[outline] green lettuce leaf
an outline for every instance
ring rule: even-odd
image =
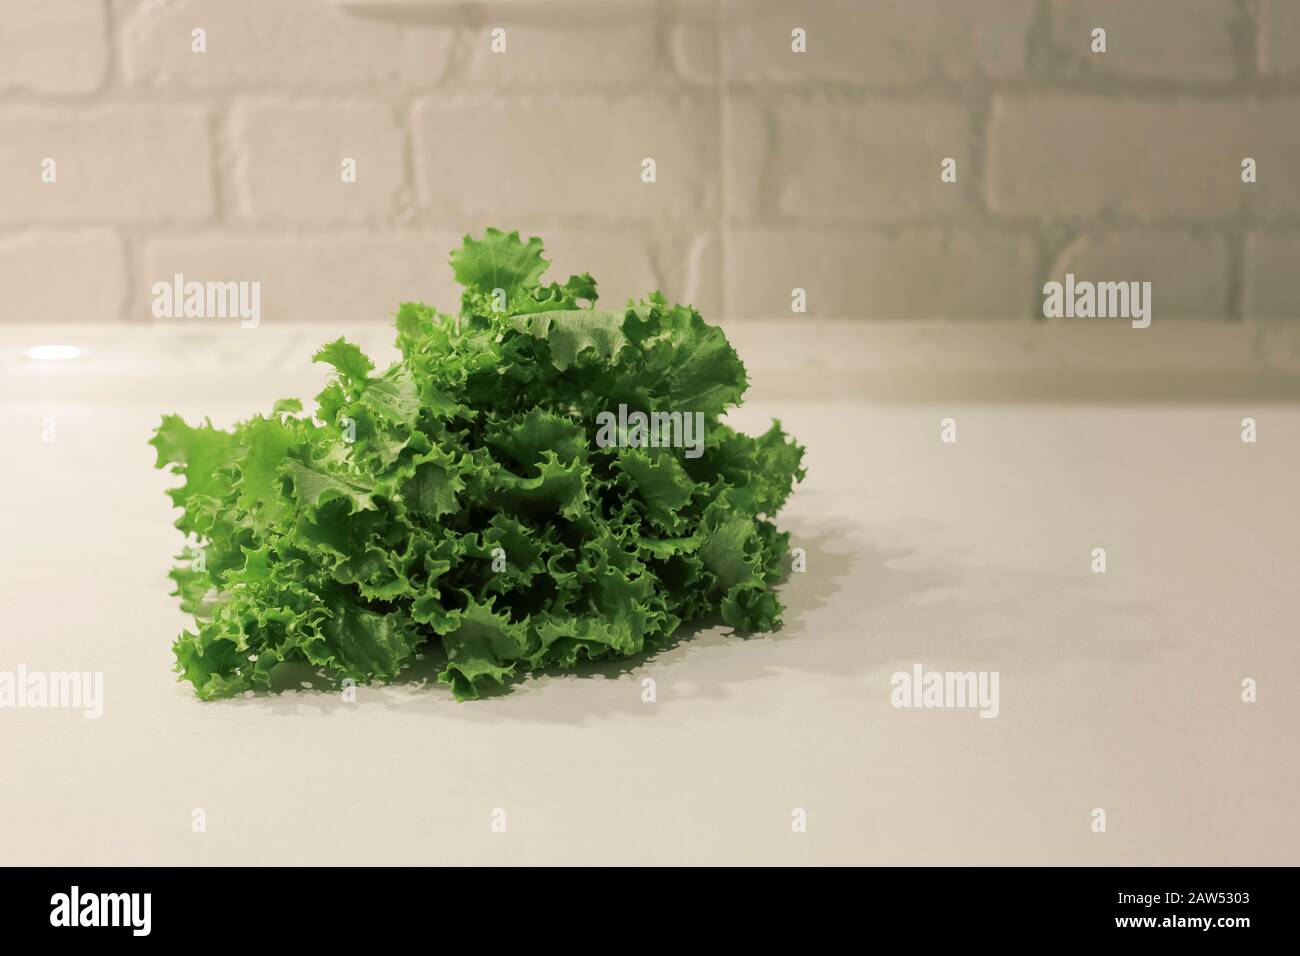
[[[779,628],[782,608],[775,590],[787,564],[788,536],[771,521],[803,475],[802,450],[776,423],[757,439],[738,433],[720,419],[746,392],[746,370],[721,330],[656,293],[622,310],[596,310],[596,282],[587,274],[543,286],[546,263],[541,241],[491,229],[451,253],[452,269],[465,291],[456,317],[415,302],[401,305],[395,319],[400,360],[384,370],[344,337],[324,345],[312,358],[333,370],[309,415],[294,398],[226,430],[165,415],[152,438],[158,464],[183,479],[170,493],[186,543],[170,576],[193,625],[173,642],[177,670],[203,700],[272,689],[282,665],[306,666],[332,680],[393,681],[427,651],[444,661],[439,677],[458,699],[473,698],[531,673],[649,652],[667,646],[684,623],[718,615],[740,634]],[[622,405],[632,412],[678,413],[704,422],[702,443],[633,441],[636,429],[604,429],[597,417]]]

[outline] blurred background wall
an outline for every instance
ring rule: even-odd
[[[1041,321],[1042,283],[1071,271],[1081,278],[1152,281],[1155,321],[1294,319],[1300,308],[1300,1],[1286,0],[620,0],[459,4],[310,0],[46,0],[3,4],[0,38],[0,321],[151,322],[149,286],[178,272],[193,280],[260,280],[264,321],[385,319],[403,298],[455,305],[447,254],[463,233],[492,225],[543,236],[559,273],[591,270],[612,302],[656,288],[725,319],[790,316],[791,288],[805,288],[809,317]],[[1107,53],[1091,53],[1093,28],[1107,29]],[[1241,160],[1256,159],[1258,182],[1242,183]],[[807,53],[792,52],[791,29],[806,30]],[[657,182],[642,183],[642,159],[655,158]],[[940,182],[943,159],[956,160],[956,183]],[[341,162],[356,159],[357,182],[342,182]],[[41,182],[44,159],[56,160],[57,181]],[[206,30],[206,53],[192,52],[194,29]],[[493,28],[504,28],[505,52],[492,52]]]

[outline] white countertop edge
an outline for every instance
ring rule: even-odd
[[[995,395],[1009,390],[1031,396],[1119,397],[1220,397],[1225,387],[1230,394],[1300,397],[1300,323],[1169,320],[1142,330],[1111,320],[1010,321],[996,320],[837,320],[788,318],[719,321],[758,386],[771,386],[773,394],[835,395],[847,390],[864,395]],[[311,372],[310,355],[323,343],[342,335],[362,346],[381,366],[396,357],[391,324],[384,322],[262,323],[258,328],[240,329],[234,319],[159,323],[11,324],[0,326],[0,398],[20,380],[34,375],[63,377],[73,366],[100,379],[187,377],[219,365],[243,377]],[[35,362],[28,355],[32,346],[75,345],[85,356],[73,363]]]

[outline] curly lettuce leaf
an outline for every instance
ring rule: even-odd
[[[774,588],[783,576],[789,537],[771,521],[803,475],[802,450],[777,424],[755,439],[721,423],[748,387],[745,368],[719,328],[657,294],[621,310],[595,310],[596,282],[585,274],[545,286],[542,242],[493,229],[452,253],[452,268],[465,290],[458,317],[406,302],[394,317],[401,360],[382,370],[357,346],[339,337],[312,356],[333,370],[310,415],[292,398],[225,431],[165,415],[152,440],[158,464],[184,479],[170,493],[187,541],[170,576],[193,625],[173,643],[178,672],[203,700],[272,689],[281,665],[309,666],[326,678],[378,681],[397,679],[418,655],[435,650],[445,662],[438,679],[464,700],[532,673],[590,660],[622,658],[665,647],[683,623],[717,613],[740,634],[779,628],[782,607]],[[632,442],[636,428],[620,428],[614,445],[597,417],[620,407],[705,423],[700,444]]]

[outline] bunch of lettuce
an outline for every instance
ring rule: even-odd
[[[771,587],[782,576],[789,538],[770,521],[802,476],[802,450],[775,424],[759,439],[740,434],[718,420],[747,388],[745,369],[719,328],[657,294],[622,311],[596,310],[596,282],[587,274],[545,285],[542,242],[490,229],[480,242],[467,238],[450,260],[464,294],[457,318],[419,304],[402,304],[395,321],[402,360],[379,373],[361,349],[339,338],[313,356],[335,370],[310,417],[294,399],[227,431],[166,415],[152,440],[158,461],[186,480],[168,494],[183,511],[175,525],[192,538],[171,574],[184,610],[195,615],[195,631],[184,631],[174,644],[178,671],[205,700],[272,686],[272,671],[285,661],[307,664],[328,678],[393,679],[420,653],[442,651],[447,661],[439,676],[461,700],[525,672],[662,648],[682,623],[715,613],[741,633],[778,628],[781,606]],[[596,415],[622,404],[635,411],[703,412],[706,424],[703,453],[690,458],[679,448],[597,442]]]

